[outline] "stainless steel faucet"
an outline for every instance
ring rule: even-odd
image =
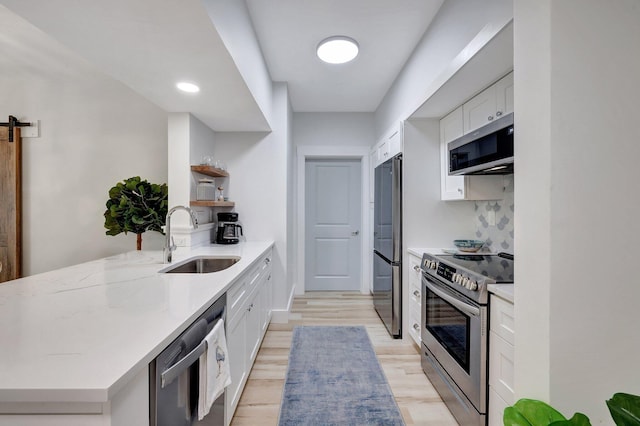
[[[195,214],[189,207],[181,206],[176,206],[169,210],[166,217],[165,236],[165,244],[163,250],[163,263],[172,263],[172,252],[177,248],[173,241],[173,237],[170,236],[171,228],[170,219],[172,214],[177,210],[183,210],[187,211],[190,215],[193,228],[196,229],[198,228],[197,218]]]

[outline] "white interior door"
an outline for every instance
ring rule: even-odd
[[[306,160],[305,182],[305,289],[312,291],[334,290],[341,291],[360,291],[361,268],[361,165],[359,160]]]

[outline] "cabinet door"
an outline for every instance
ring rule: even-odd
[[[382,140],[384,141],[379,142],[377,146],[377,164],[381,164],[389,158],[389,146],[386,140]]]
[[[499,80],[495,85],[496,89],[496,118],[499,118],[504,115],[514,112],[514,108],[513,104],[514,100],[514,83],[513,72]]]
[[[496,87],[493,85],[481,92],[463,105],[464,123],[464,135],[474,130],[487,124],[495,119],[497,105],[496,104]]]
[[[398,126],[392,131],[390,133],[387,137],[387,141],[389,154],[389,158],[390,158],[402,152],[403,146],[403,134],[402,129],[403,125],[401,121]]]
[[[242,386],[247,374],[247,357],[248,349],[246,345],[246,313],[243,311],[237,314],[227,323],[226,336],[228,351],[231,382],[226,391],[226,411],[229,421],[234,412],[242,392]]]
[[[489,397],[488,426],[504,426],[503,417],[504,409],[510,405],[505,401],[497,394],[493,388],[489,388]]]
[[[463,127],[463,108],[461,106],[440,120],[440,140],[441,144],[440,148],[441,160],[441,200],[455,200],[464,199],[464,176],[448,176],[449,166],[448,149],[447,144],[456,139],[464,134]]]
[[[247,370],[250,371],[259,349],[262,335],[261,316],[261,309],[262,301],[261,296],[262,288],[258,288],[248,299],[247,314],[247,318],[246,322],[247,326],[246,332],[248,356],[248,363]]]
[[[507,403],[512,404],[515,402],[514,391],[514,346],[508,343],[494,332],[490,330],[489,337],[490,354],[489,373],[489,384]]]
[[[266,333],[266,331],[270,322],[272,310],[272,284],[271,271],[267,270],[261,292],[262,297],[261,312],[261,324],[262,334]]]

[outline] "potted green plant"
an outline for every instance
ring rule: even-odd
[[[562,414],[552,407],[544,402],[538,400],[528,399],[520,399],[512,406],[505,408],[503,416],[503,422],[505,426],[573,426],[591,426],[589,419],[583,413],[575,413],[573,417],[567,420]]]
[[[163,233],[162,226],[164,226],[168,209],[168,188],[166,184],[153,184],[136,176],[118,183],[109,190],[109,198],[106,203],[105,220],[106,235],[114,236],[123,232],[127,235],[128,231],[137,234],[137,251],[142,249],[142,233],[149,231],[155,231]]]
[[[587,416],[581,413],[575,413],[573,417],[567,420],[562,414],[552,407],[544,402],[537,400],[524,398],[519,400],[512,406],[506,407],[503,414],[503,424],[506,426],[590,426],[591,424]],[[606,401],[607,406],[614,421],[617,426],[640,426],[640,396],[624,393],[615,393],[612,398]]]

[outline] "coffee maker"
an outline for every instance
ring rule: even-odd
[[[216,244],[235,244],[239,242],[239,237],[243,234],[242,227],[238,222],[238,213],[234,212],[217,213],[218,222],[217,226],[216,239]]]

